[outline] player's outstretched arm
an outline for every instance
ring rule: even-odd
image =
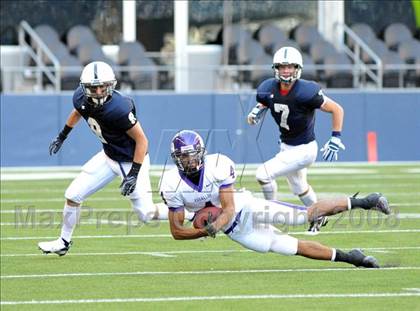
[[[175,240],[179,240],[196,239],[201,237],[208,236],[208,235],[204,228],[203,229],[199,229],[187,227],[184,226],[184,217],[185,219],[184,211],[173,211],[169,210],[168,216],[170,227],[171,233]]]
[[[136,142],[132,166],[128,174],[124,178],[120,186],[122,195],[127,196],[131,194],[135,189],[138,175],[142,165],[148,146],[148,140],[143,130],[137,121],[133,127],[131,127],[126,133]]]
[[[136,143],[134,155],[133,160],[133,162],[139,163],[143,163],[144,159],[145,156],[148,149],[148,140],[139,122],[137,120],[136,124],[127,131],[127,135],[129,135]]]
[[[79,121],[81,117],[80,113],[77,110],[73,109],[69,116],[63,129],[59,134],[51,143],[49,147],[49,153],[50,155],[55,154],[58,152],[62,145],[64,141],[67,137],[70,132],[73,128]]]
[[[341,141],[341,132],[343,124],[344,115],[344,111],[342,107],[337,103],[328,97],[324,96],[325,100],[321,107],[322,111],[332,113],[332,134],[331,138],[327,141],[321,150],[323,153],[323,159],[326,161],[332,161],[338,159],[338,153],[339,149],[345,150],[345,146]]]

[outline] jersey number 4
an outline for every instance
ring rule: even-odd
[[[282,104],[274,103],[274,108],[275,112],[280,113],[281,113],[280,127],[282,127],[288,130],[289,130],[289,127],[287,123],[287,119],[289,114],[289,109],[287,105]]]
[[[99,123],[94,119],[90,117],[89,116],[88,121],[89,126],[92,130],[97,136],[101,141],[101,142],[106,144],[108,143],[104,138],[102,134],[102,132]]]

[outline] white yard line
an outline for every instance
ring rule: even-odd
[[[379,293],[355,293],[305,294],[276,294],[254,295],[204,296],[191,296],[169,297],[162,297],[148,298],[144,297],[134,298],[93,299],[84,299],[62,300],[40,300],[18,301],[1,301],[1,305],[34,305],[69,304],[87,304],[110,303],[122,303],[145,302],[160,302],[195,301],[203,301],[238,300],[250,300],[273,299],[308,299],[331,298],[381,298],[404,297],[413,297],[420,296],[420,293],[415,293],[381,292]]]
[[[17,199],[1,199],[0,202],[3,203],[25,203],[48,202],[64,202],[64,197],[56,197],[54,198],[49,197],[45,198],[39,198]],[[419,192],[414,189],[411,191],[406,191],[403,193],[391,192],[387,192],[386,195],[388,197],[418,197],[420,198]],[[87,199],[86,202],[93,201],[120,201],[124,198],[116,196],[104,197],[98,196],[96,197]],[[342,193],[328,192],[317,192],[318,195],[325,197],[329,197],[334,196],[343,195]],[[280,199],[293,199],[296,197],[291,194],[281,194]],[[258,192],[254,192],[253,194],[258,197],[262,197],[262,193]]]
[[[351,267],[347,268],[314,268],[280,269],[265,269],[257,270],[253,269],[247,270],[213,270],[191,271],[145,271],[123,272],[92,272],[70,273],[45,274],[23,275],[2,275],[0,279],[15,279],[38,278],[77,277],[91,277],[114,276],[150,275],[152,276],[165,275],[193,275],[216,274],[247,274],[270,273],[282,273],[305,272],[340,272],[344,271],[346,272],[353,271],[371,272],[378,271],[380,272],[392,270],[420,270],[420,267],[392,267],[376,269],[363,269]]]
[[[41,213],[60,213],[60,215],[63,211],[63,208],[53,209],[43,209],[32,207],[19,207],[15,209],[8,209],[2,210],[1,209],[0,214],[7,214],[28,213],[32,213],[36,214]],[[126,209],[128,208],[123,207],[119,208],[94,208],[85,206],[83,207],[82,205],[81,212],[84,213],[95,213],[110,212],[108,213],[115,212],[130,212],[133,210],[130,208]]]
[[[80,253],[69,253],[70,256],[116,256],[147,255],[152,255],[159,254],[155,256],[158,256],[164,254],[170,256],[185,254],[201,254],[224,253],[237,253],[254,252],[247,249],[240,249],[236,250],[230,249],[224,250],[187,250],[165,251],[159,250],[158,252],[128,251],[130,252],[102,252]],[[362,248],[363,250],[375,252],[379,251],[400,250],[420,250],[420,246],[415,246],[411,247],[390,247],[368,248]],[[39,253],[19,254],[1,254],[0,257],[29,257],[46,256],[40,252]]]
[[[403,288],[403,290],[410,291],[412,291],[420,293],[420,288]]]
[[[143,255],[148,255],[152,256],[157,253],[155,252],[129,251],[131,252],[121,252],[85,253],[68,253],[72,256],[120,256]],[[199,251],[201,250],[193,251],[195,250],[189,251],[159,251],[158,254],[162,254],[169,255],[166,257],[174,257],[178,254],[185,254],[208,253],[224,253],[247,252],[253,252],[250,250],[243,249],[245,250],[205,250]],[[39,253],[25,254],[1,254],[1,257],[29,257],[46,256],[40,252]]]
[[[411,233],[420,232],[420,229],[397,229],[393,230],[371,230],[339,231],[329,231],[331,232],[322,231],[318,234],[323,235],[348,234],[367,234],[390,233]],[[160,238],[173,237],[169,234],[147,234],[143,235],[97,235],[75,236],[72,238],[76,239],[96,239],[119,238]],[[11,240],[15,241],[22,240],[33,240],[56,239],[58,236],[40,237],[23,237],[1,237],[0,240],[3,241]],[[307,235],[307,231],[298,231],[294,232],[288,232],[288,234],[295,235]],[[225,237],[222,233],[218,238]]]

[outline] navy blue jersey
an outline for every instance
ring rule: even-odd
[[[123,95],[117,91],[114,91],[112,97],[100,108],[94,109],[87,101],[80,86],[74,93],[73,98],[73,103],[74,107],[82,116],[87,122],[89,126],[102,142],[105,154],[112,159],[119,162],[132,162],[134,157],[135,141],[125,133],[137,123],[134,103],[132,99]]]
[[[324,100],[320,86],[316,82],[299,79],[296,81],[287,95],[282,96],[280,92],[280,83],[273,77],[262,82],[257,89],[257,94],[256,98],[259,103],[270,109],[272,115],[279,127],[281,141],[289,145],[296,145],[305,144],[315,140],[314,126],[315,124],[315,109],[319,108],[323,104]]]

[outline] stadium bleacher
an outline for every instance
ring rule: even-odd
[[[221,62],[220,71],[226,70],[222,66],[238,66],[236,70],[231,68],[229,76],[235,85],[250,85],[254,88],[262,78],[270,75],[271,59],[276,50],[284,46],[292,46],[301,50],[305,58],[303,77],[316,80],[325,86],[333,88],[364,87],[373,87],[378,80],[372,79],[372,75],[381,75],[382,87],[402,87],[419,86],[419,69],[415,66],[418,62],[417,57],[420,53],[419,31],[415,32],[402,22],[390,23],[379,32],[366,23],[357,22],[349,26],[356,36],[371,49],[376,57],[362,48],[360,52],[360,59],[356,59],[356,45],[352,36],[345,39],[346,48],[342,48],[338,42],[329,42],[313,23],[304,22],[286,30],[273,20],[263,22],[258,26],[244,22],[231,24],[220,28],[216,42],[223,45],[223,55],[228,55],[227,63]],[[164,85],[173,87],[174,83],[167,80],[174,79],[173,74],[168,74],[168,69],[160,68],[168,63],[173,65],[174,61],[159,61],[159,55],[156,59],[156,52],[153,59],[140,41],[128,42],[121,41],[116,47],[116,51],[112,56],[105,52],[104,47],[91,27],[80,24],[74,25],[60,35],[52,25],[41,24],[34,27],[35,32],[60,62],[61,70],[61,86],[63,90],[71,89],[74,85],[81,67],[94,60],[101,60],[109,63],[115,68],[121,83],[133,89],[165,88]],[[47,53],[43,53],[42,61],[45,66],[55,65]],[[36,42],[30,38],[30,44],[35,54],[37,50]],[[46,79],[44,74],[43,82],[44,87],[51,83],[51,79]],[[33,71],[40,70],[35,61],[31,60],[30,65],[36,67]],[[371,75],[366,75],[363,68],[370,68]],[[356,80],[353,75],[361,75]],[[382,62],[378,66],[378,59]],[[353,70],[348,68],[354,66]]]

